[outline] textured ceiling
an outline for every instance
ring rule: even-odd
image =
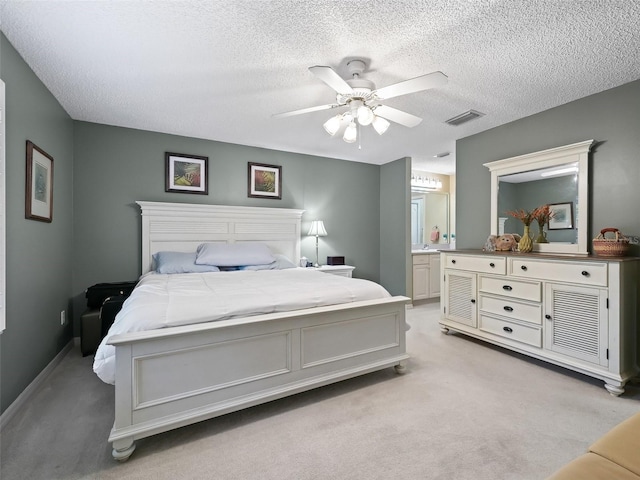
[[[453,173],[455,166],[455,140],[640,78],[640,0],[354,0],[79,1],[4,1],[0,2],[0,29],[73,119],[376,164],[381,164],[409,155],[415,168],[441,173]],[[328,65],[348,79],[347,60],[363,58],[368,66],[363,76],[380,87],[439,70],[450,78],[444,87],[391,99],[386,104],[424,118],[414,129],[394,124],[380,137],[369,127],[362,130],[361,146],[327,135],[321,124],[335,113],[324,111],[273,120],[271,114],[335,102],[335,93],[307,70],[310,65]],[[455,128],[443,121],[471,109],[487,114],[479,119]],[[452,152],[443,159],[432,158],[440,152]]]

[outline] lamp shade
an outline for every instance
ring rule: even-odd
[[[369,107],[365,105],[361,105],[357,110],[357,115],[358,121],[361,125],[366,126],[371,124],[374,118],[374,115],[372,111]]]
[[[345,131],[343,136],[343,140],[348,143],[353,143],[356,141],[357,137],[357,129],[356,125],[354,121],[352,121],[348,126]]]
[[[333,117],[332,117],[323,124],[324,129],[331,135],[334,136],[340,128],[342,119],[342,115],[337,115]]]
[[[376,115],[375,115],[372,121],[372,124],[377,133],[380,135],[384,134],[391,124],[385,119]]]
[[[311,225],[307,235],[312,236],[326,236],[328,235],[322,220],[316,220],[311,222]]]

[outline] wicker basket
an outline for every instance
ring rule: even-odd
[[[617,228],[604,228],[597,237],[593,239],[593,250],[596,255],[601,256],[625,256],[629,248],[629,239],[622,234]],[[615,233],[615,238],[605,238],[605,234],[609,232]]]

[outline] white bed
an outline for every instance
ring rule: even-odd
[[[128,459],[135,449],[135,440],[251,406],[391,366],[402,372],[407,358],[405,343],[405,306],[409,299],[402,296],[392,297],[387,294],[381,298],[352,301],[345,303],[231,318],[211,316],[215,321],[110,335],[107,342],[115,348],[115,421],[109,439],[113,444],[113,457],[122,461]],[[297,260],[300,256],[301,210],[253,207],[240,207],[144,202],[138,202],[142,210],[142,274],[151,271],[153,254],[162,251],[194,252],[201,243],[264,242],[275,253]],[[283,273],[251,272],[256,277],[275,278]],[[298,275],[317,276],[330,275],[317,272],[297,272]],[[226,272],[206,275],[234,275],[248,272]],[[340,277],[342,282],[353,280]]]

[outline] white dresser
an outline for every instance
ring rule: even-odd
[[[599,257],[507,253],[486,253],[479,251],[456,251],[442,254],[442,273],[441,328],[444,332],[457,331],[518,352],[603,380],[606,388],[613,396],[622,394],[626,383],[640,371],[639,269],[640,258],[622,258],[610,259]]]

